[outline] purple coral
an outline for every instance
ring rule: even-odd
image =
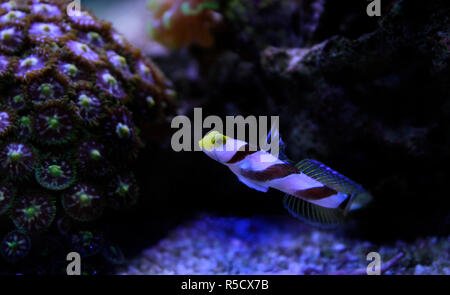
[[[111,142],[117,146],[118,151],[124,151],[129,152],[136,148],[138,143],[138,139],[136,133],[135,127],[131,117],[131,113],[124,108],[120,108],[115,110],[110,113],[108,121],[106,124],[106,133]]]
[[[13,143],[6,144],[0,151],[0,167],[5,173],[5,174],[14,179],[23,178],[27,177],[33,169],[36,161],[36,155],[31,147],[22,143]]]
[[[80,32],[78,35],[78,36],[80,40],[93,46],[94,47],[103,48],[105,44],[105,42],[100,34],[94,31],[89,31],[91,32]]]
[[[32,11],[33,13],[42,17],[49,18],[53,18],[59,17],[63,16],[61,10],[57,6],[45,3],[36,3],[32,5]]]
[[[133,75],[132,74],[129,68],[126,58],[117,54],[116,52],[112,51],[108,51],[107,54],[108,59],[114,67],[115,70],[121,74],[123,78],[129,78]]]
[[[155,80],[153,76],[151,69],[152,68],[143,61],[139,61],[136,66],[136,72],[143,81],[144,82],[150,85],[154,85],[155,84]]]
[[[30,38],[36,41],[44,41],[44,38],[55,41],[56,40],[64,35],[64,33],[61,28],[57,25],[53,23],[44,23],[40,22],[38,23],[33,23],[28,31]]]
[[[22,31],[19,27],[13,26],[9,26],[11,27],[6,27],[1,29],[0,32],[0,49],[10,53],[14,52],[21,48],[21,47],[24,42],[24,35]]]
[[[46,61],[43,57],[36,55],[30,55],[20,60],[19,59],[19,64],[17,69],[16,70],[16,77],[18,78],[25,79],[30,74],[37,73],[43,70],[46,66]]]
[[[5,74],[6,71],[8,67],[10,61],[9,58],[3,55],[0,55],[0,76],[4,74]]]
[[[63,96],[64,92],[64,88],[62,84],[59,80],[51,77],[45,77],[43,78],[39,78],[31,81],[30,85],[28,90],[31,101],[37,105],[41,105],[46,102],[59,99]]]
[[[81,119],[85,122],[89,124],[96,124],[102,115],[102,103],[99,98],[89,92],[84,91],[79,94],[76,102],[77,108],[77,113]]]
[[[106,92],[110,95],[116,98],[121,99],[125,98],[126,95],[123,88],[122,84],[123,83],[114,76],[107,70],[102,70],[104,71],[100,71],[97,75],[97,86],[102,90]]]
[[[25,18],[26,14],[25,12],[18,10],[10,10],[5,14],[0,17],[0,22],[5,23],[12,23],[19,22]]]
[[[92,140],[93,141],[87,141],[82,143],[78,149],[78,160],[80,167],[84,173],[95,176],[102,176],[106,174],[110,169],[110,164],[107,158],[105,146],[102,144]]]
[[[41,142],[49,144],[59,144],[67,142],[71,140],[74,134],[76,121],[74,112],[69,108],[59,103],[51,103],[41,107],[40,110],[35,119],[35,130]]]
[[[95,19],[89,14],[86,12],[82,11],[78,13],[75,13],[69,17],[72,22],[77,26],[81,28],[90,28],[101,29],[102,25],[103,24],[99,21]]]
[[[89,64],[90,63],[96,63],[100,62],[100,58],[98,54],[90,48],[87,44],[80,42],[70,40],[72,41],[67,42],[67,47],[70,52],[76,56],[81,58],[83,60]]]
[[[9,208],[14,196],[14,192],[12,187],[10,183],[3,181],[3,183],[0,183],[0,215],[6,212]]]
[[[0,136],[4,136],[5,135],[13,128],[15,119],[15,115],[10,111],[9,110],[0,108]]]

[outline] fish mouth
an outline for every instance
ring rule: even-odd
[[[198,141],[198,144],[201,150],[204,150],[203,139],[202,139]]]

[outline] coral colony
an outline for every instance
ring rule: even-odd
[[[169,90],[164,77],[156,67],[107,23],[103,22],[86,12],[73,16],[66,15],[66,2],[52,0],[30,1],[0,1],[0,215],[0,232],[3,236],[0,246],[0,254],[6,261],[15,262],[22,260],[30,253],[33,238],[49,230],[59,230],[63,235],[81,255],[93,255],[101,252],[109,261],[116,262],[121,261],[122,254],[117,247],[102,240],[102,235],[93,231],[73,231],[69,225],[74,222],[86,223],[99,219],[106,210],[126,208],[136,203],[138,191],[135,177],[128,167],[133,163],[143,145],[138,127],[161,121],[172,104],[168,94]]]

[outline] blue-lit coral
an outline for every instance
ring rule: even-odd
[[[5,135],[13,128],[15,119],[15,115],[12,111],[5,108],[3,109],[0,108],[0,136],[4,136]]]
[[[17,132],[18,136],[24,140],[26,140],[30,139],[33,133],[33,129],[34,127],[33,122],[29,116],[23,116],[18,119],[17,128]]]
[[[77,251],[82,256],[93,256],[101,251],[104,243],[103,237],[101,234],[91,231],[83,230],[79,231],[71,235],[70,239],[75,251]]]
[[[127,110],[123,108],[118,108],[110,111],[107,121],[105,125],[105,130],[109,140],[116,150],[121,153],[124,152],[126,153],[121,157],[130,157],[134,156],[133,151],[138,147],[140,143],[140,139],[137,135],[135,126],[132,119],[132,114]]]
[[[136,180],[133,174],[131,173],[126,175],[117,175],[111,182],[108,187],[108,203],[112,208],[117,209],[129,208],[136,204],[138,199],[139,191]]]
[[[76,169],[72,162],[63,158],[64,159],[56,159],[42,160],[40,166],[35,169],[35,177],[37,182],[43,187],[47,189],[56,191],[63,190],[71,186],[76,180]]]
[[[81,183],[74,186],[66,192],[64,194],[62,198],[63,206],[67,214],[76,220],[83,221],[90,221],[96,219],[102,215],[104,208],[104,198],[102,194],[98,189],[93,186]]]
[[[68,142],[73,139],[76,126],[76,119],[74,110],[67,105],[60,103],[56,103],[50,102],[39,108],[34,122],[35,126],[35,134],[42,143],[49,144],[60,144]],[[51,90],[51,84],[43,86]]]
[[[60,17],[62,16],[62,12],[60,8],[56,5],[54,5],[46,3],[36,3],[31,6],[32,11],[34,14],[44,18],[55,18]]]
[[[44,41],[45,41],[46,38],[55,41],[59,38],[63,36],[64,34],[63,30],[57,25],[53,23],[48,23],[36,22],[31,25],[28,34],[31,39],[37,42]]]
[[[0,253],[4,259],[10,262],[16,262],[22,259],[28,255],[30,251],[31,247],[31,240],[29,236],[25,233],[21,231],[16,230],[9,233],[4,237],[0,245]]]
[[[94,94],[88,91],[82,91],[78,93],[77,101],[76,99],[75,103],[77,107],[76,112],[79,117],[84,123],[91,124],[96,124],[103,115],[104,117],[103,105],[102,101]]]
[[[139,89],[145,85],[157,102],[155,109],[174,106],[165,91],[170,86],[163,75],[140,51],[133,47],[107,23],[84,11],[80,14],[67,15],[67,4],[57,0],[36,0],[8,1],[0,0],[0,212],[11,219],[16,228],[33,234],[33,238],[48,228],[58,228],[52,222],[56,214],[67,221],[87,223],[100,217],[106,208],[110,179],[115,179],[123,167],[131,167],[142,146],[138,135],[141,123],[159,125],[161,117],[134,115],[141,108],[138,95]],[[4,258],[21,256],[30,246],[25,237],[20,236],[27,249],[18,247],[13,240],[19,236],[10,235],[11,245],[2,247]],[[145,64],[144,72],[135,67],[140,64]],[[133,182],[132,192],[137,191],[137,184]],[[95,187],[90,183],[91,178],[95,178]]]
[[[9,208],[14,197],[14,193],[13,188],[9,182],[3,181],[0,185],[0,215],[6,212]]]
[[[53,222],[56,212],[56,208],[55,201],[49,196],[48,196],[43,192],[31,192],[17,197],[10,211],[10,216],[17,228],[30,233],[40,232],[46,230]]]
[[[122,251],[118,245],[114,243],[109,242],[105,242],[105,243],[102,250],[102,256],[108,261],[113,264],[123,264],[125,261],[125,257]]]
[[[113,97],[117,99],[123,99],[127,96],[123,88],[122,82],[116,77],[113,75],[107,70],[101,70],[97,75],[97,86],[103,91]]]
[[[87,174],[93,176],[103,176],[107,174],[110,170],[110,164],[107,158],[106,147],[102,144],[93,140],[89,140],[81,143],[77,151],[77,159],[79,164],[79,168],[83,174]]]
[[[21,49],[24,42],[24,38],[25,38],[24,34],[22,30],[19,26],[14,25],[8,26],[2,26],[0,21],[0,49],[8,53],[11,53],[19,51]]]
[[[28,15],[24,12],[19,10],[11,10],[0,16],[0,22],[3,23],[23,23],[24,18]]]
[[[41,105],[45,102],[48,102],[62,98],[65,91],[64,87],[60,81],[59,77],[37,77],[31,82],[28,87],[28,92],[30,99],[32,103],[37,105]]]
[[[32,54],[28,56],[23,58],[18,61],[18,66],[16,70],[16,77],[20,79],[24,79],[29,78],[31,74],[36,74],[45,69],[47,62],[46,58],[38,55],[34,55]]]
[[[100,58],[99,54],[95,51],[87,44],[81,42],[70,40],[65,45],[67,46],[67,50],[82,61],[83,61],[88,64],[96,63],[100,63]]]
[[[0,167],[2,174],[10,178],[19,180],[27,178],[28,175],[34,171],[35,165],[37,161],[37,157],[36,153],[31,146],[18,142],[12,142],[3,146],[0,151]]]

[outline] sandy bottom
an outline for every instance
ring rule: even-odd
[[[257,217],[245,218],[223,217],[201,217],[180,226],[171,232],[157,244],[150,247],[128,262],[126,266],[119,270],[118,274],[289,274],[365,274],[368,263],[366,255],[373,250],[381,255],[381,271],[385,274],[450,274],[450,237],[444,238],[430,237],[410,243],[399,241],[389,245],[376,245],[366,241],[345,238],[337,231],[324,231],[311,228],[289,217]]]

